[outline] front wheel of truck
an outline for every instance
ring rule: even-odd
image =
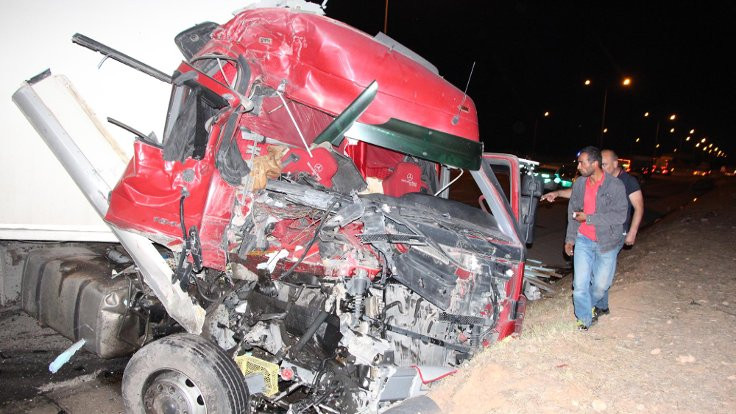
[[[246,413],[248,409],[249,393],[242,374],[236,363],[223,352],[216,344],[199,336],[188,334],[175,334],[155,341],[137,351],[127,365],[123,376],[122,391],[126,412],[131,413],[161,414],[178,413],[198,414],[225,413]]]

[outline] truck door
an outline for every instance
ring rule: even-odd
[[[539,179],[533,176],[532,172],[534,163],[526,160],[521,160],[515,155],[495,153],[483,153],[483,165],[492,171],[498,185],[497,191],[505,200],[516,225],[519,239],[526,244],[531,244],[533,240],[533,234],[536,210],[543,186]],[[487,203],[488,196],[482,186],[480,185]]]
[[[509,311],[501,319],[509,322],[498,329],[503,333],[520,332],[525,311],[526,299],[521,293],[523,285],[524,265],[526,252],[527,230],[533,227],[533,214],[531,220],[527,219],[529,213],[535,213],[536,203],[541,195],[541,182],[534,180],[532,175],[522,171],[520,160],[515,156],[507,154],[484,153],[482,158],[481,167],[478,171],[470,171],[483,195],[479,201],[482,207],[494,216],[502,232],[518,243],[520,255],[512,277],[506,285],[506,293],[509,299],[508,307]],[[531,192],[532,196],[525,196],[529,189],[533,189],[538,186],[538,192]],[[530,188],[525,189],[525,185]]]

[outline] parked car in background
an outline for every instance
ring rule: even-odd
[[[650,163],[637,161],[632,161],[632,159],[624,158],[619,158],[618,163],[621,168],[629,174],[635,178],[636,178],[640,186],[644,184],[646,175],[647,177],[651,171]]]
[[[642,156],[630,156],[630,163],[626,170],[630,175],[635,176],[639,181],[641,185],[646,179],[652,172],[653,165],[654,163],[652,157]]]
[[[542,180],[543,186],[543,191],[546,192],[554,191],[560,188],[561,180],[558,173],[558,167],[549,165],[541,165],[534,170],[534,175],[538,177]]]

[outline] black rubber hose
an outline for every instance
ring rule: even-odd
[[[186,242],[188,237],[187,235],[187,231],[185,226],[184,213],[184,200],[186,199],[187,195],[186,193],[183,193],[180,199],[179,207],[180,223],[181,228],[182,232],[182,236],[185,243]]]
[[[179,209],[180,219],[180,224],[182,232],[183,242],[182,250],[180,254],[177,266],[177,270],[172,276],[172,283],[174,283],[181,275],[183,268],[185,259],[187,254],[188,246],[188,241],[187,232],[185,227],[184,214],[184,201],[187,196],[186,193],[183,193],[180,199]]]
[[[289,352],[292,356],[300,351],[306,344],[314,335],[318,329],[320,325],[324,322],[329,315],[329,313],[323,310],[322,310],[311,324],[308,329],[295,346],[291,348]]]

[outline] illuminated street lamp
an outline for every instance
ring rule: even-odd
[[[607,131],[605,124],[607,105],[608,86],[606,86],[604,90],[603,102],[601,118],[601,124],[599,140],[599,147],[602,147],[603,143],[603,136]],[[621,81],[621,86],[626,87],[630,87],[632,83],[632,79],[629,77],[624,77]],[[592,81],[590,79],[586,79],[583,84],[587,87],[592,85]]]
[[[657,148],[659,148],[659,144],[658,140],[660,127],[660,120],[657,116],[657,120],[655,132],[655,143],[654,154],[652,155],[656,156]],[[677,119],[677,115],[673,113],[674,114],[671,114],[666,118],[670,121],[674,121]],[[649,112],[645,112],[644,116],[645,118],[649,118],[650,113]],[[671,128],[669,133],[674,133],[675,129],[676,128]]]

